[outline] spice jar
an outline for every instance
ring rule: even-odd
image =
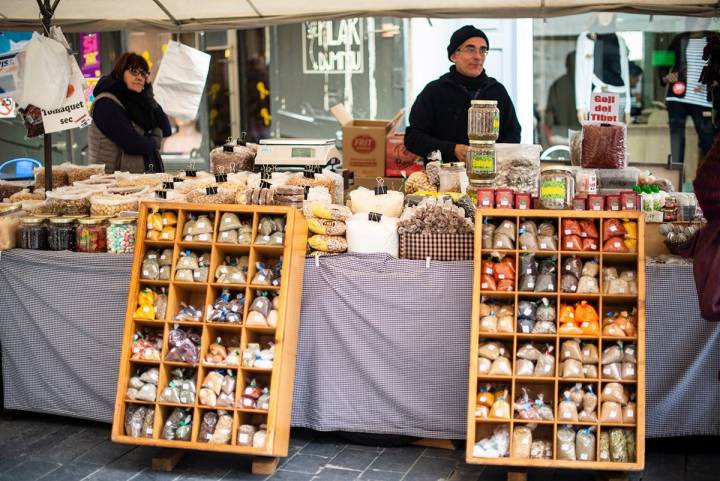
[[[439,171],[440,183],[439,192],[457,192],[464,193],[467,186],[467,175],[464,162],[442,163]]]
[[[96,253],[101,252],[105,252],[106,248],[106,227],[103,219],[89,217],[87,218],[79,219],[76,231],[76,248],[77,252]]]
[[[68,250],[72,251],[75,247],[75,220],[71,218],[55,217],[50,219],[47,229],[48,249],[53,251]]]
[[[19,246],[23,249],[47,250],[47,228],[44,219],[39,217],[24,217],[21,221],[21,225],[19,231]]]
[[[546,167],[541,171],[540,182],[540,203],[542,208],[547,209],[571,209],[575,192],[574,183],[572,172],[569,168],[561,167]]]
[[[486,186],[490,186],[494,180],[496,175],[496,159],[493,141],[481,140],[470,140],[467,155],[467,171],[469,180],[471,184]]]
[[[109,224],[106,230],[107,246],[107,252],[112,253],[130,253],[134,252],[137,228],[135,219],[124,218],[110,219]]]
[[[499,110],[497,106],[497,101],[489,100],[472,100],[470,108],[468,110],[468,138],[471,140],[478,140],[495,141],[499,135]]]

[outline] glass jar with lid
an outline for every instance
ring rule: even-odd
[[[106,235],[106,228],[105,219],[99,218],[90,217],[78,219],[78,225],[76,231],[76,251],[81,252],[92,253],[105,252],[107,244]]]
[[[132,218],[114,218],[109,220],[109,224],[106,229],[107,247],[107,252],[112,253],[132,253],[134,250],[137,230],[136,219]]]
[[[468,138],[471,140],[483,140],[496,141],[499,135],[500,113],[497,105],[497,101],[491,100],[471,100],[471,105],[468,111]]]
[[[53,251],[68,250],[72,251],[75,247],[75,219],[71,218],[57,217],[49,219],[48,230],[48,248]]]
[[[440,165],[439,175],[440,181],[439,192],[455,192],[464,193],[468,183],[466,170],[464,162],[455,162],[451,163],[444,163]]]
[[[541,207],[545,209],[571,209],[575,191],[574,178],[571,169],[566,167],[554,166],[550,166],[542,169],[539,182],[540,198],[539,198]]]
[[[48,240],[47,227],[43,218],[30,216],[22,218],[18,236],[18,243],[20,248],[24,249],[43,250],[47,250],[48,246]]]
[[[495,145],[494,141],[478,140],[470,140],[467,155],[467,172],[470,183],[475,185],[490,186],[496,177],[496,155],[494,147]]]

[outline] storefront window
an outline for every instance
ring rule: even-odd
[[[580,120],[588,111],[591,92],[616,92],[619,96],[621,117],[628,120],[629,160],[642,169],[669,165],[676,171],[677,188],[689,188],[699,161],[709,149],[714,134],[711,122],[711,105],[706,88],[697,81],[703,66],[702,52],[710,33],[717,31],[720,24],[717,20],[684,17],[602,13],[533,20],[534,40],[534,102],[537,116],[540,120],[535,136],[537,142],[546,147],[568,144],[568,131],[580,129]]]
[[[370,17],[308,22],[269,28],[270,48],[272,131],[274,137],[315,137],[334,138],[341,128],[330,112],[330,107],[343,102],[355,118],[376,119],[389,119],[405,104],[404,33],[402,19]]]

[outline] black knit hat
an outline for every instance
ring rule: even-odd
[[[471,25],[466,25],[455,31],[450,38],[450,42],[447,48],[449,60],[451,56],[467,39],[474,37],[482,37],[486,42],[489,49],[489,40],[486,34],[481,30]]]

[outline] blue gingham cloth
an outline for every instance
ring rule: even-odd
[[[400,261],[387,255],[338,255],[306,260],[292,424],[320,430],[339,430],[464,439],[465,427],[471,296],[472,262],[431,262],[428,270],[424,261]],[[111,422],[131,263],[130,255],[90,254],[13,250],[0,255],[0,330],[5,408]],[[647,263],[647,388],[646,437],[707,434],[720,436],[720,325],[706,322],[699,317],[691,266],[670,266]]]

